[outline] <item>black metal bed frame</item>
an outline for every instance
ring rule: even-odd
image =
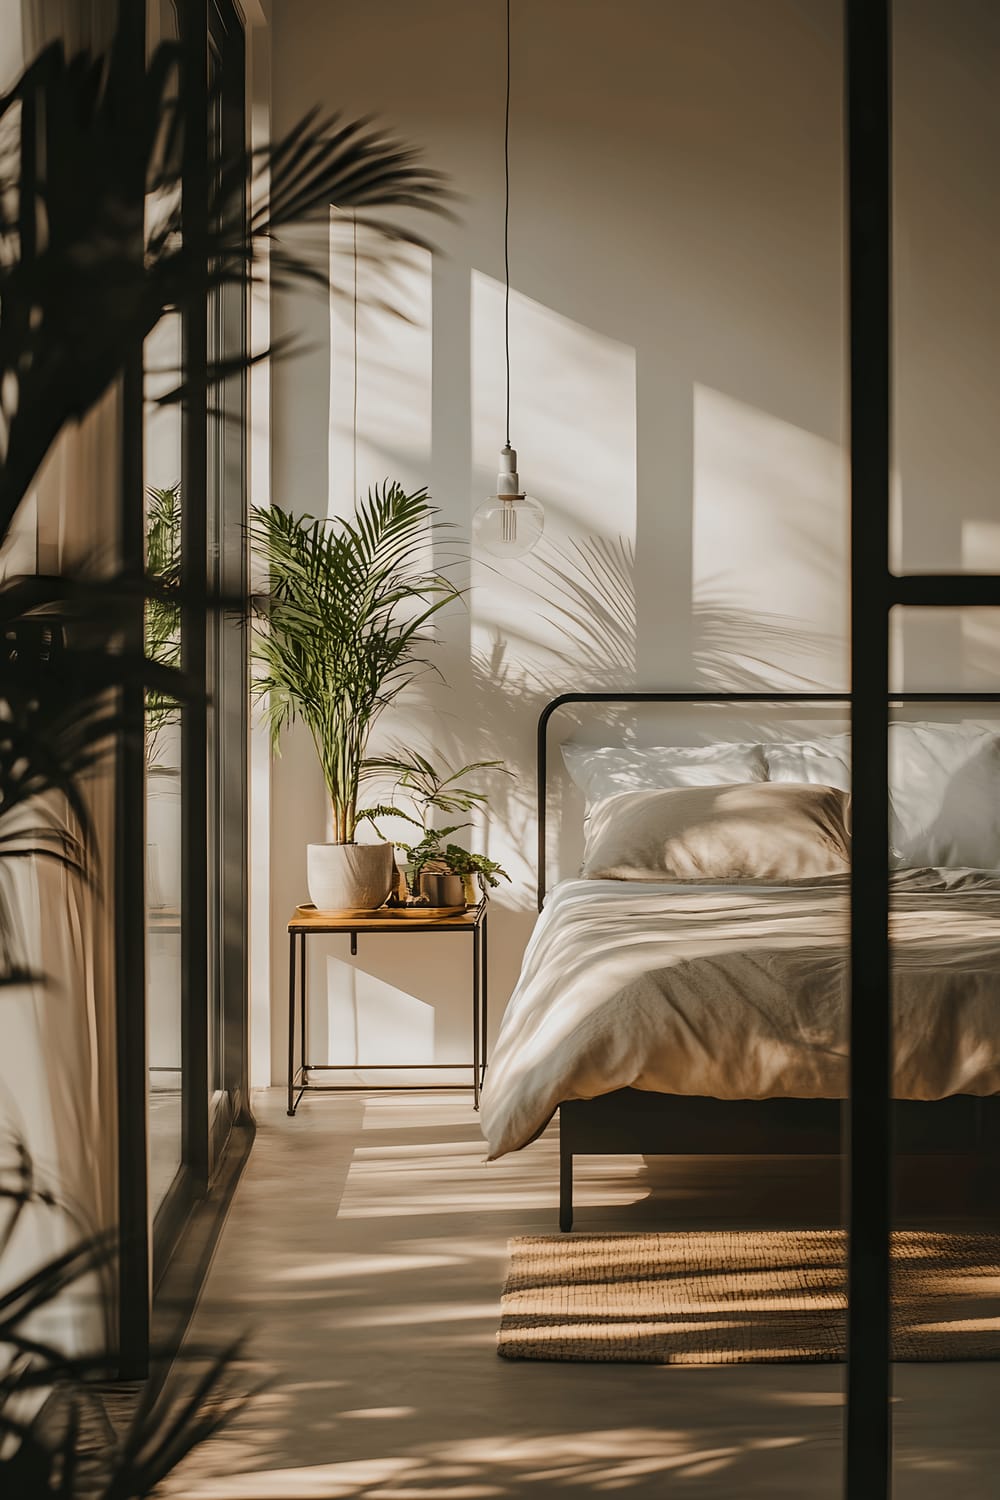
[[[664,1095],[623,1088],[591,1100],[570,1100],[560,1105],[560,1170],[559,1229],[570,1232],[573,1222],[573,1159],[575,1155],[662,1154],[702,1155],[829,1154],[839,1152],[843,1133],[840,1101],[783,1099],[746,1101]],[[834,693],[644,691],[640,692],[576,691],[561,694],[542,708],[537,731],[538,908],[541,912],[546,892],[548,819],[548,728],[553,715],[569,705],[612,704],[747,706],[850,704],[850,695]],[[958,1096],[938,1101],[894,1101],[892,1108],[900,1149],[942,1153],[958,1149],[975,1154],[986,1165],[1000,1161],[1000,1100]],[[996,706],[1000,694],[978,692],[892,693],[891,703],[987,703]]]
[[[591,704],[721,706],[729,705],[775,707],[784,704],[819,705],[851,705],[851,692],[719,691],[583,691],[564,692],[547,703],[540,713],[536,733],[537,857],[536,899],[538,912],[542,911],[547,885],[548,790],[548,727],[553,716],[566,706]],[[903,704],[999,704],[1000,692],[888,692],[885,706]]]
[[[559,1226],[566,1233],[573,1226],[573,1162],[576,1155],[828,1155],[849,1152],[851,1101],[776,1099],[745,1101],[659,1094],[626,1088],[592,1099],[567,1101],[560,1105]],[[975,1159],[985,1212],[993,1217],[997,1210],[996,1184],[1000,1177],[1000,1099],[959,1095],[936,1101],[889,1100],[888,1074],[885,1081],[886,1121],[899,1154],[961,1154]],[[542,708],[537,727],[538,910],[542,909],[546,893],[548,858],[548,730],[553,715],[567,706],[596,704],[716,706],[853,705],[850,693],[790,692],[573,691],[559,695]],[[920,692],[883,694],[882,717],[890,705],[933,704],[999,704],[1000,692]],[[878,853],[883,870],[886,866],[888,807]],[[877,1178],[885,1183],[887,1217],[891,1211],[891,1172]],[[878,996],[877,1010],[887,1015],[888,967],[886,963],[886,990]],[[852,895],[867,888],[855,869]],[[857,1046],[857,1027],[851,1039]]]

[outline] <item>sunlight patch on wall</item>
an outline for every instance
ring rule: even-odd
[[[314,1056],[309,1060],[349,1064],[369,1062],[388,1064],[399,1062],[432,1065],[434,1061],[435,1019],[433,1006],[365,971],[330,955],[325,964],[325,992],[328,1056]],[[315,1081],[336,1081],[332,1075]]]
[[[1000,695],[1000,609],[977,609],[963,610],[960,615],[961,674],[957,686],[976,691],[996,691]]]
[[[696,384],[693,558],[693,601],[696,664],[700,682],[722,688],[838,689],[847,681],[848,599],[847,575],[848,508],[844,459],[839,445],[711,388]]]

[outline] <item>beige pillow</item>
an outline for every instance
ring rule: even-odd
[[[848,794],[832,787],[791,783],[754,783],[742,785],[660,789],[623,793],[600,802],[590,814],[582,873],[585,877],[641,881],[752,880],[786,882],[847,873],[849,867]]]

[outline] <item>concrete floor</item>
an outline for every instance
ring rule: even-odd
[[[251,1339],[241,1379],[266,1385],[222,1435],[208,1442],[175,1476],[166,1493],[192,1500],[314,1500],[361,1496],[403,1500],[622,1493],[631,1496],[839,1498],[843,1368],[811,1365],[708,1368],[510,1363],[496,1357],[495,1341],[508,1235],[555,1232],[556,1142],[552,1131],[524,1152],[486,1167],[476,1118],[465,1094],[313,1096],[290,1121],[279,1090],[257,1096],[259,1134],[220,1244],[193,1331],[194,1340],[216,1345],[247,1329]],[[693,1223],[828,1222],[837,1214],[835,1162],[661,1162],[651,1171],[639,1158],[578,1165],[578,1229],[624,1229]],[[895,1378],[895,1500],[997,1500],[1000,1491],[1000,1364],[899,1366]]]

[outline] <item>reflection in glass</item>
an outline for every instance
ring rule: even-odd
[[[145,701],[146,798],[147,1022],[149,1085],[150,1207],[154,1213],[174,1179],[182,1161],[181,940],[182,825],[181,710],[177,702],[151,686]],[[181,569],[180,421],[171,409],[151,409],[146,424],[146,467],[145,542],[147,574],[154,584],[145,608],[146,657],[164,666],[179,667],[181,658],[181,622],[178,598]],[[176,369],[180,350],[180,321],[174,318],[165,320],[146,341],[147,371]],[[147,391],[156,377],[147,376]]]

